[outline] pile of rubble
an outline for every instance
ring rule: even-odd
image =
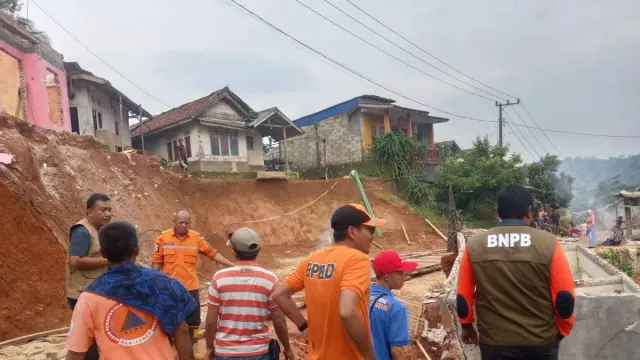
[[[24,344],[18,344],[0,348],[0,360],[61,360],[65,359],[67,352],[65,345],[66,333],[58,334],[36,339]]]

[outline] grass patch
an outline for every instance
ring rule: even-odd
[[[624,254],[617,250],[611,249],[597,249],[596,254],[617,268],[628,276],[633,278],[634,274],[634,269],[633,262],[628,253]]]
[[[437,210],[425,205],[414,205],[410,207],[416,211],[424,218],[426,218],[437,227],[442,231],[446,230],[448,226],[448,219],[440,213]]]
[[[401,207],[404,207],[408,206],[406,202],[403,199],[396,195],[388,193],[374,193],[373,195],[388,204]]]
[[[328,170],[324,167],[306,169],[299,172],[301,179],[310,180],[325,179],[325,173],[329,179],[341,178],[349,174],[352,170],[356,170],[359,174],[361,178],[373,178],[390,179],[391,175],[390,171],[380,164],[372,160],[364,160],[366,161],[349,163],[328,165]]]

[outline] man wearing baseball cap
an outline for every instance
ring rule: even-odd
[[[409,332],[407,311],[403,303],[399,302],[393,295],[391,290],[400,290],[404,284],[406,273],[416,270],[418,263],[404,261],[396,251],[387,250],[380,253],[374,258],[372,266],[376,276],[376,282],[371,287],[370,306],[370,313],[371,329],[377,360],[389,360],[408,359]]]
[[[209,290],[206,329],[207,360],[213,359],[220,360],[267,360],[271,359],[269,331],[267,320],[271,316],[276,334],[283,346],[286,360],[295,360],[289,341],[288,331],[285,317],[273,300],[273,295],[278,279],[274,273],[263,268],[255,261],[261,248],[261,237],[251,228],[241,228],[234,231],[230,236],[228,243],[233,249],[237,260],[235,266],[218,271],[213,277]]]
[[[302,261],[295,271],[277,288],[274,298],[286,316],[294,322],[300,331],[308,335],[309,359],[315,360],[347,359],[351,360],[376,359],[369,327],[368,304],[370,293],[371,263],[368,255],[375,228],[384,225],[385,221],[371,217],[362,205],[350,204],[338,208],[331,217],[331,225],[335,244],[317,251]],[[291,298],[292,294],[305,289],[305,300],[307,308],[308,323]]]

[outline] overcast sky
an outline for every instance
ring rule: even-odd
[[[541,127],[576,132],[640,135],[640,0],[496,1],[351,0],[357,5],[402,35],[463,72],[499,90],[520,97]],[[497,125],[457,118],[419,105],[338,69],[267,26],[218,0],[121,0],[101,1],[69,0],[34,0],[71,33],[129,79],[172,108],[228,85],[256,111],[277,105],[291,120],[363,94],[373,94],[394,99],[401,105],[431,111],[432,115],[450,117],[449,123],[436,125],[436,141],[455,140],[463,147],[468,147],[476,136],[488,135],[497,142]],[[298,39],[395,91],[437,108],[482,119],[498,119],[498,110],[493,101],[482,99],[436,81],[374,49],[311,12],[293,0],[236,0]],[[78,61],[86,69],[109,80],[124,93],[154,114],[167,110],[166,106],[149,97],[106,66],[76,42],[32,3],[28,14],[38,27],[52,36],[54,48],[63,53],[66,61]],[[550,139],[565,156],[614,156],[640,153],[640,139],[613,139],[546,132]],[[322,0],[300,0],[378,46],[428,73],[464,88],[477,91],[441,73],[398,49],[348,18]],[[460,76],[372,21],[344,0],[329,1],[432,64]],[[519,128],[541,155],[545,152],[535,138],[551,153],[558,154],[540,132]],[[505,128],[505,140],[529,162],[531,158],[509,128]],[[533,124],[519,105],[516,109],[529,126]],[[507,109],[509,116],[520,123],[512,109]]]

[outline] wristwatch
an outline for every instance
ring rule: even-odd
[[[302,325],[298,326],[298,330],[301,332],[304,332],[308,327],[308,323],[306,320]]]

